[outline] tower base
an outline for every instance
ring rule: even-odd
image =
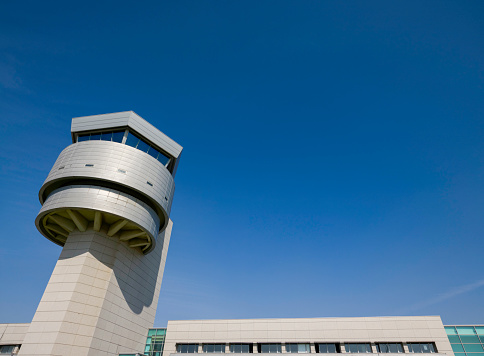
[[[153,326],[172,227],[171,219],[166,229],[159,237],[154,251],[145,256],[140,250],[129,247],[127,242],[121,241],[116,237],[109,237],[105,228],[99,232],[89,229],[84,232],[75,231],[69,235],[32,321],[20,350],[19,356],[64,356],[68,355],[91,356],[117,356],[121,353],[135,353],[143,351],[146,340],[146,331]]]

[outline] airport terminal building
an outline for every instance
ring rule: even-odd
[[[0,355],[41,356],[110,356],[131,355],[168,356],[183,353],[219,354],[224,353],[252,354],[295,353],[397,354],[406,353],[430,353],[453,356],[484,356],[484,325],[443,326],[440,316],[333,318],[169,321],[166,328],[153,329],[163,273],[173,224],[169,217],[175,189],[174,181],[182,150],[181,146],[132,111],[117,113],[74,118],[71,127],[72,144],[62,151],[40,189],[39,199],[42,206],[35,222],[40,233],[63,248],[31,323],[23,324],[0,324]]]
[[[259,353],[263,354],[282,353],[340,353],[353,354],[360,353],[383,354],[422,353],[433,353],[437,355],[474,356],[484,356],[484,325],[444,326],[439,316],[419,316],[417,317],[386,317],[340,318],[271,319],[235,320],[199,320],[169,321],[167,327],[146,330],[145,345],[137,353],[119,353],[114,355],[125,356],[143,355],[150,356],[175,356],[182,353],[199,353],[210,354],[231,353],[242,354]],[[0,355],[17,355],[30,324],[0,324]],[[108,350],[98,350],[97,355],[111,355]],[[68,350],[65,355],[76,355]]]

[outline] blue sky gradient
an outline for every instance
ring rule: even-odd
[[[142,2],[5,2],[0,3],[0,212],[2,228],[0,235],[0,322],[30,322],[61,250],[38,233],[33,222],[39,209],[38,191],[60,151],[70,143],[70,118],[132,109],[185,147],[177,175],[172,216],[174,227],[155,325],[162,326],[173,319],[356,316],[409,315],[440,315],[447,324],[484,323],[484,21],[484,1],[210,1],[181,0]]]

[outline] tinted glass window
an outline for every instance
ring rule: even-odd
[[[462,344],[451,344],[452,350],[455,352],[464,352],[464,350]]]
[[[460,343],[460,339],[459,336],[455,335],[448,335],[449,341],[452,343]]]
[[[126,140],[125,144],[136,148],[138,144],[139,140],[140,141],[138,137],[134,136],[131,132],[128,132],[127,140]]]
[[[454,327],[445,327],[446,334],[449,335],[457,335],[457,333]]]
[[[389,353],[389,349],[387,344],[378,344],[378,352],[383,353]]]
[[[225,344],[206,344],[204,345],[203,346],[203,352],[206,353],[224,353],[225,351]]]
[[[465,327],[467,326],[459,327],[460,326],[456,327],[457,331],[459,335],[475,335],[475,332],[473,327]]]
[[[398,343],[378,343],[377,346],[378,352],[383,353],[403,353],[403,345]]]
[[[156,159],[158,158],[159,152],[153,147],[149,147],[148,154],[150,155]]]
[[[472,352],[484,352],[484,350],[481,344],[464,344],[464,348],[467,353]]]
[[[310,351],[309,344],[286,344],[286,352],[291,353],[309,353]]]
[[[167,166],[170,160],[170,158],[132,133],[128,132],[125,143],[127,145],[138,149],[142,151],[147,153],[160,162],[165,166]],[[87,141],[92,140],[101,140],[122,143],[125,134],[125,130],[119,130],[115,131],[110,131],[98,133],[84,134],[78,135],[77,142]]]
[[[359,344],[354,343],[352,344],[345,344],[345,346],[346,352],[353,353],[372,353],[370,344],[365,343]]]
[[[296,353],[298,352],[297,345],[298,344],[287,344],[285,345],[286,349],[286,352],[289,353]]]
[[[252,345],[248,344],[231,344],[230,347],[230,352],[233,353],[252,353]]]
[[[112,132],[104,132],[102,133],[101,134],[101,140],[107,141],[111,141],[112,137]]]
[[[164,165],[166,165],[169,161],[169,157],[165,156],[164,154],[160,152],[159,156],[158,157],[158,161],[159,161]]]
[[[462,343],[479,343],[480,341],[477,335],[460,335],[460,340],[461,338]]]
[[[339,347],[337,347],[337,345],[333,343],[319,343],[321,344],[317,344],[317,352],[322,353],[335,353],[339,352]]]
[[[260,347],[261,353],[281,353],[282,351],[281,344],[261,344]]]
[[[136,148],[144,152],[147,152],[150,147],[147,143],[141,140],[140,140],[137,147]]]
[[[0,353],[2,354],[6,354],[10,355],[13,351],[15,347],[15,345],[3,345],[5,346],[0,346]]]
[[[124,135],[125,131],[124,130],[122,131],[117,131],[113,132],[112,141],[115,142],[122,143],[122,142]]]
[[[78,142],[87,141],[90,139],[90,134],[85,134],[81,135],[78,135]]]
[[[436,353],[434,345],[431,343],[408,343],[409,351],[415,353]]]
[[[181,344],[177,345],[177,353],[197,353],[198,351],[198,344]]]

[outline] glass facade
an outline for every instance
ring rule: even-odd
[[[125,143],[127,145],[138,149],[142,151],[147,153],[159,161],[165,166],[170,162],[170,158],[158,150],[153,146],[149,144],[134,134],[128,131]],[[122,143],[125,135],[125,130],[118,130],[114,131],[109,131],[94,133],[79,134],[77,138],[77,142],[80,142],[94,140],[101,140]]]
[[[144,355],[151,356],[161,356],[163,351],[166,333],[166,328],[159,328],[155,329],[149,329],[148,335],[144,351]]]
[[[158,150],[130,132],[128,134],[126,141],[126,145],[128,145],[138,149],[149,154],[153,157],[159,161],[164,165],[167,165],[169,162],[169,158]]]
[[[77,141],[79,142],[93,140],[100,140],[116,142],[121,143],[123,139],[125,131],[126,130],[118,130],[116,131],[108,131],[100,133],[95,133],[79,134],[78,137]]]
[[[484,326],[446,326],[445,329],[455,355],[456,356],[484,356]]]

